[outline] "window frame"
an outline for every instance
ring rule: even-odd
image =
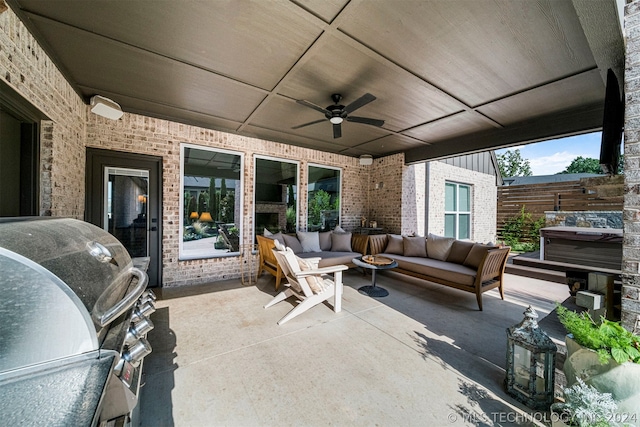
[[[445,189],[449,185],[455,186],[455,211],[447,210],[447,192],[445,190],[444,207],[444,235],[448,237],[452,237],[456,239],[471,239],[472,235],[472,196],[473,186],[469,184],[445,180]],[[469,209],[464,211],[460,209],[460,187],[464,187],[468,188],[469,200]],[[469,221],[468,232],[468,236],[460,238],[460,215],[468,215]],[[454,232],[454,236],[447,235],[446,224],[446,219],[448,215],[454,215],[454,224],[455,228]]]
[[[306,229],[309,230],[309,221],[310,189],[309,191],[310,183],[310,168],[312,167],[324,169],[338,171],[338,205],[339,205],[337,223],[336,221],[336,226],[339,226],[341,224],[342,214],[342,199],[343,191],[342,187],[343,177],[343,168],[334,166],[331,166],[314,163],[308,163],[306,173],[307,171],[307,180],[306,184],[307,186],[306,190],[307,195],[306,200],[307,200],[306,223]],[[322,231],[329,231],[327,230],[319,230]]]
[[[296,198],[295,202],[296,214],[295,229],[298,230],[300,225],[300,184],[301,174],[300,161],[296,160],[281,158],[272,156],[255,154],[253,157],[253,218],[255,223],[257,217],[256,213],[257,199],[257,190],[256,188],[258,183],[257,176],[257,164],[259,159],[279,162],[293,164],[296,166]],[[256,230],[254,226],[252,233],[252,238],[255,243],[256,235],[260,230]]]
[[[178,260],[181,261],[201,259],[210,259],[221,258],[240,255],[241,251],[221,253],[212,253],[203,255],[185,254],[183,237],[184,233],[184,172],[185,167],[184,162],[186,149],[194,149],[204,151],[209,151],[231,155],[239,156],[240,160],[239,182],[240,194],[236,194],[236,201],[239,195],[239,218],[234,218],[236,224],[239,230],[240,244],[243,242],[244,228],[244,181],[245,155],[243,152],[225,149],[188,143],[180,143],[180,169],[179,208],[179,247]]]

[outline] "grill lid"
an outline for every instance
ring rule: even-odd
[[[27,366],[76,355],[98,349],[98,341],[91,317],[82,303],[72,290],[56,276],[36,263],[16,253],[0,248],[0,296],[0,338],[0,373]]]
[[[68,218],[30,217],[28,218],[10,218],[0,219],[0,246],[19,254],[35,262],[61,279],[77,296],[94,320],[96,330],[100,330],[105,324],[105,313],[112,312],[113,307],[119,304],[125,295],[127,288],[131,285],[133,264],[127,251],[115,237],[98,227],[86,222]],[[137,285],[135,292],[141,291]]]

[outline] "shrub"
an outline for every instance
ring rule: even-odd
[[[523,205],[518,215],[506,220],[503,225],[502,238],[507,245],[511,246],[514,252],[528,252],[538,250],[540,246],[539,239],[539,232],[540,228],[544,227],[546,221],[544,216],[534,219],[532,215],[526,211]]]

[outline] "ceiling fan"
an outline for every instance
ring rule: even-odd
[[[341,138],[341,123],[345,120],[351,122],[361,123],[380,127],[384,125],[384,120],[361,117],[351,116],[349,114],[376,99],[376,97],[369,93],[366,94],[346,106],[339,104],[343,97],[339,94],[334,94],[330,96],[335,104],[324,108],[305,100],[297,100],[296,102],[320,112],[324,114],[325,118],[293,127],[292,129],[297,129],[318,123],[328,120],[333,124],[333,138]]]

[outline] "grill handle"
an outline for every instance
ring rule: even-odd
[[[98,318],[97,321],[100,327],[103,327],[107,325],[122,314],[128,309],[135,304],[135,303],[142,294],[147,286],[148,280],[147,274],[138,268],[132,267],[130,271],[138,280],[136,287],[122,299]]]

